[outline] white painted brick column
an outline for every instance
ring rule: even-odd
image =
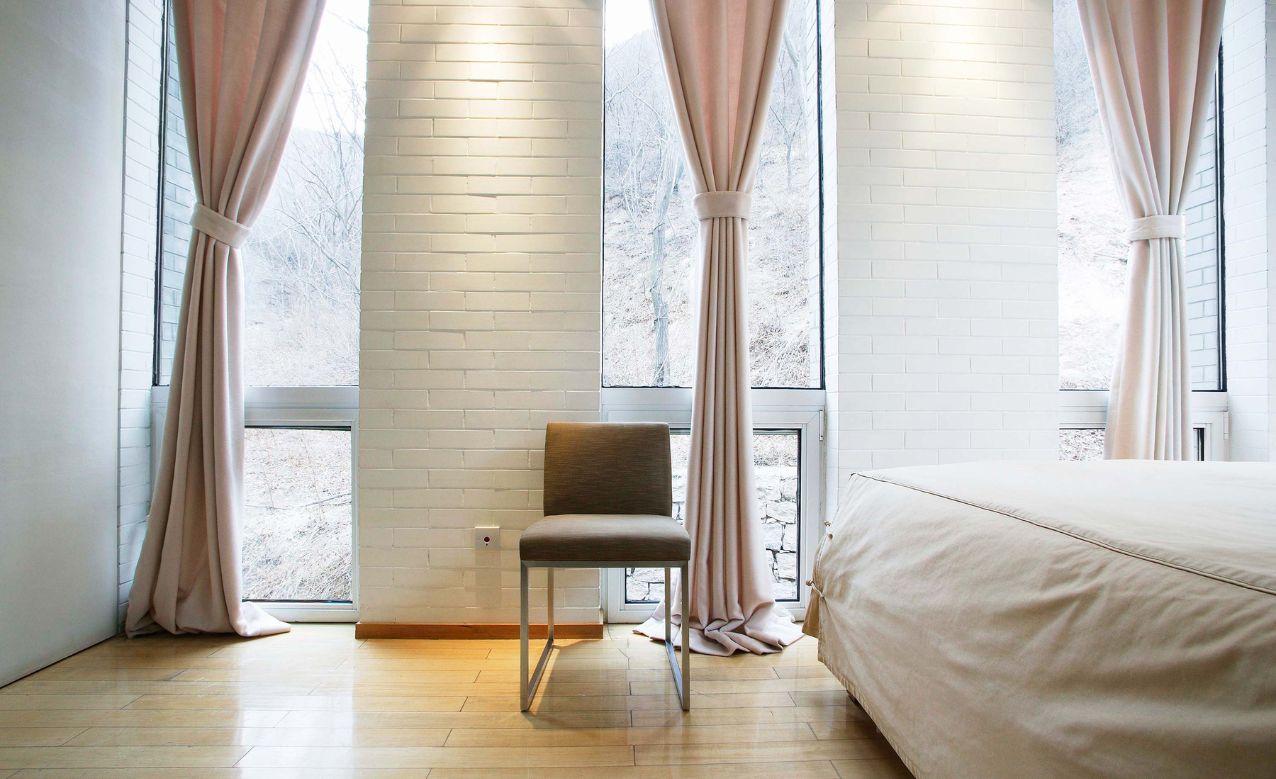
[[[963,0],[959,2],[872,2],[840,0],[834,4],[836,75],[836,330],[828,340],[837,345],[835,381],[829,382],[839,483],[858,469],[979,459],[1053,459],[1057,448],[1057,281],[1052,39],[1052,7],[1049,0]]]
[[[821,508],[830,519],[837,505],[841,487],[839,460],[841,438],[839,434],[841,374],[841,331],[839,325],[839,286],[838,167],[838,51],[835,39],[835,21],[837,10],[832,0],[820,0],[821,71],[820,75],[822,136],[822,204],[824,215],[822,226],[824,246],[823,267],[823,329],[825,404],[823,463],[823,492]]]
[[[1270,263],[1274,237],[1269,225],[1271,209],[1276,203],[1272,167],[1276,162],[1276,148],[1267,140],[1276,110],[1276,94],[1270,89],[1276,64],[1270,41],[1276,29],[1276,3],[1265,0],[1232,0],[1226,7],[1223,42],[1224,142],[1225,305],[1227,386],[1230,418],[1230,458],[1236,460],[1269,460],[1276,451],[1276,430],[1270,412],[1276,402],[1276,390],[1273,339],[1276,334],[1276,285],[1271,284]]]
[[[540,517],[544,424],[555,419],[595,420],[598,416],[600,375],[602,0],[505,0],[480,6],[459,0],[408,5],[374,0],[371,12],[365,178],[358,480],[359,618],[367,622],[505,623],[518,621],[517,538],[521,529]],[[600,617],[599,575],[594,570],[576,570],[558,576],[558,618],[565,622],[598,622]],[[474,551],[471,527],[499,524],[503,551]]]
[[[122,240],[120,399],[118,531],[119,592],[118,601],[122,619],[146,527],[151,495],[151,398],[155,316],[154,306],[157,241],[160,115],[163,48],[163,0],[130,0],[128,6],[126,107],[125,111]]]

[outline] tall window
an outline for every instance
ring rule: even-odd
[[[693,384],[700,269],[692,186],[649,9],[646,2],[608,1],[605,18],[603,356],[604,405],[610,419],[661,419],[672,424],[676,519],[682,520],[688,448],[689,396],[683,389]],[[762,144],[749,225],[749,353],[755,410],[754,446],[759,508],[776,599],[803,603],[802,572],[805,563],[803,497],[818,492],[818,411],[822,408],[821,275],[821,222],[818,17],[816,0],[790,2]],[[634,616],[646,614],[639,606],[660,599],[663,583],[662,570],[633,569],[609,585],[609,619],[626,619],[625,606],[635,604]]]
[[[1059,234],[1060,379],[1062,389],[1106,390],[1110,382],[1125,305],[1128,243],[1123,236],[1128,226],[1124,208],[1118,196],[1106,140],[1103,135],[1075,0],[1054,0]],[[1217,133],[1219,106],[1214,100],[1187,200],[1186,272],[1192,385],[1195,390],[1222,390],[1221,259],[1219,148]]]
[[[694,370],[698,270],[697,221],[690,203],[694,195],[647,2],[610,1],[606,13],[604,237],[604,385],[636,387],[691,386]],[[765,128],[749,223],[749,346],[752,384],[757,387],[820,387],[820,233],[815,0],[791,2]]]
[[[366,92],[367,0],[334,0],[327,5],[288,143],[268,199],[241,253],[245,269],[246,319],[243,361],[247,386],[324,386],[357,385],[360,250],[362,210],[363,134]],[[175,50],[169,38],[165,118],[163,244],[159,383],[168,384],[194,200]]]
[[[1059,369],[1061,390],[1078,390],[1061,393],[1060,459],[1069,460],[1100,459],[1103,455],[1107,399],[1125,307],[1128,247],[1124,235],[1128,226],[1125,209],[1119,198],[1107,143],[1103,135],[1075,0],[1054,0],[1056,91],[1059,283]],[[1222,169],[1223,149],[1219,130],[1224,119],[1219,76],[1193,179],[1189,183],[1185,211],[1187,219],[1185,275],[1193,407],[1195,459],[1220,459],[1226,456],[1226,406],[1224,360],[1222,316]]]
[[[352,601],[353,552],[352,491],[354,422],[357,405],[359,300],[368,0],[328,0],[282,163],[265,205],[241,251],[245,280],[244,376],[246,387],[244,578],[246,598],[271,602],[343,603]],[[194,197],[170,12],[162,147],[163,194],[157,301],[156,385],[170,382]]]

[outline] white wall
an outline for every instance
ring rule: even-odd
[[[125,43],[124,0],[60,0],[56,2],[0,2],[0,214],[0,353],[5,357],[0,396],[0,584],[0,683],[7,682],[115,633],[121,217]]]
[[[1052,7],[1050,1],[872,2],[842,0],[835,5],[837,162],[837,330],[829,339],[838,346],[836,383],[831,385],[838,483],[856,469],[996,458],[1054,458],[1056,453],[1058,368]]]
[[[358,496],[359,511],[360,619],[366,622],[516,622],[518,617],[517,535],[540,515],[543,426],[550,419],[596,419],[599,408],[602,0],[507,0],[475,7],[461,0],[410,5],[374,0],[371,15],[363,259]],[[565,622],[598,622],[600,602],[598,572],[578,569],[558,576],[559,619]],[[474,551],[471,527],[500,525],[503,551]]]

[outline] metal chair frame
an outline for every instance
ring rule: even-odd
[[[666,605],[665,632],[665,648],[682,710],[690,711],[689,623],[685,617],[689,612],[688,561],[606,561],[521,561],[520,570],[520,699],[522,712],[529,710],[554,645],[554,568],[604,568],[663,567],[665,572],[664,601]],[[529,679],[529,568],[547,568],[547,640],[534,670]],[[681,668],[675,653],[668,610],[672,601],[671,586],[671,572],[674,568],[680,570],[681,612],[684,616],[681,626]]]

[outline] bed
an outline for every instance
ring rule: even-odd
[[[1276,466],[1264,464],[1111,461],[1092,463],[986,463],[900,468],[855,474],[845,486],[840,506],[816,557],[806,631],[819,639],[819,659],[847,686],[917,777],[1048,777],[1183,776],[1276,777]]]

